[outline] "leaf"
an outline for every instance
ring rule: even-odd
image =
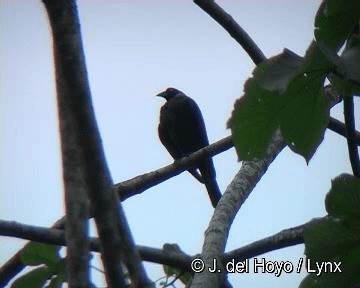
[[[317,288],[340,287],[354,287],[360,284],[360,216],[360,179],[348,174],[342,174],[334,179],[332,183],[332,187],[327,196],[325,201],[329,217],[325,218],[320,221],[315,221],[305,227],[304,237],[305,249],[305,253],[314,268],[316,262],[320,263],[328,262],[332,263],[341,262],[341,273],[322,273],[319,278],[313,274],[309,274],[301,283],[300,288],[307,288],[312,287]]]
[[[360,95],[360,85],[358,85],[349,81],[341,79],[341,78],[334,74],[330,74],[328,77],[330,81],[341,94],[341,95],[345,96]]]
[[[67,282],[66,281],[66,277],[62,274],[59,274],[52,278],[49,284],[49,285],[46,286],[46,288],[61,288],[63,283]]]
[[[324,42],[329,47],[338,51],[345,41],[353,31],[360,17],[360,1],[356,0],[328,0],[323,2],[319,9],[315,19],[315,37],[317,42]]]
[[[269,66],[265,73],[259,77],[259,84],[264,88],[271,91],[277,90],[281,92],[284,92],[288,84],[289,80],[293,78],[296,73],[303,63],[303,58],[299,56],[293,52],[287,49],[284,49],[284,52],[273,58],[269,59]]]
[[[301,154],[308,163],[322,141],[328,122],[330,110],[330,104],[324,93],[323,86],[323,78],[309,73],[299,76],[290,83],[286,93],[286,108],[283,113],[280,125],[281,132],[289,147],[295,152]]]
[[[350,79],[356,81],[359,86],[360,82],[360,37],[356,35],[357,36],[353,35],[349,40],[340,58],[341,59],[342,65],[344,71],[345,79]]]
[[[176,276],[174,277],[181,275],[179,278],[182,283],[186,285],[191,278],[192,277],[191,273],[187,272],[183,272],[181,269],[172,267],[171,266],[163,265],[163,267],[164,271],[167,276]],[[182,253],[182,250],[181,250],[179,245],[178,244],[174,244],[166,243],[163,246],[163,250],[165,253],[169,253],[176,252]]]
[[[42,288],[52,274],[52,272],[49,268],[45,267],[41,267],[35,269],[24,275],[15,280],[11,286],[11,288]]]
[[[306,257],[312,260],[321,262],[326,261],[331,261],[349,253],[354,249],[360,248],[360,231],[358,228],[360,224],[360,219],[349,221],[344,221],[333,217],[331,218],[324,218],[324,220],[315,222],[306,226],[304,234],[305,250]]]
[[[273,66],[274,62],[267,61],[260,64],[253,72],[254,76],[247,81],[244,89],[245,95],[235,102],[234,110],[228,124],[232,131],[233,137],[233,141],[237,151],[239,159],[244,160],[250,160],[254,158],[263,158],[271,137],[279,126],[286,142],[292,150],[304,156],[307,162],[311,159],[317,148],[323,139],[324,132],[327,126],[328,122],[330,106],[329,101],[325,96],[323,89],[324,71],[317,71],[305,73],[303,71],[304,67],[300,67],[292,78],[287,84],[286,90],[282,93],[275,91],[266,90],[258,83],[265,80],[268,76],[264,77]],[[279,82],[284,84],[285,78],[280,77]],[[281,70],[279,62],[277,70]],[[280,87],[278,84],[273,87]]]
[[[360,273],[359,275],[360,267],[360,248],[358,247],[351,250],[341,256],[332,260],[337,263],[341,262],[340,268],[342,272],[332,273],[326,273],[322,272],[320,276],[316,276],[316,273],[309,273],[300,284],[299,288],[340,288],[359,287],[360,283]],[[315,265],[313,260],[311,266],[313,270]],[[319,262],[320,265],[325,262]]]
[[[360,94],[360,37],[353,35],[349,40],[341,56],[338,56],[335,51],[333,51],[324,44],[320,42],[320,47],[325,56],[337,67],[333,70],[337,73],[335,74],[330,74],[328,78],[344,96],[351,96],[356,94]]]
[[[338,217],[344,216],[356,218],[360,218],[360,179],[351,175],[347,174],[343,174],[333,179],[331,189],[327,195],[325,201],[326,210],[330,215]]]
[[[35,242],[30,242],[23,253],[22,252],[21,258],[22,262],[26,265],[34,266],[42,264],[45,264],[49,266],[53,266],[57,264],[61,259],[58,253],[61,247],[57,246],[51,245]]]
[[[319,277],[314,273],[308,274],[300,284],[299,288],[340,288],[359,287],[360,283],[360,273],[359,275],[360,267],[360,248],[353,250],[345,255],[340,259],[336,259],[336,263],[341,262],[340,269],[341,267],[341,272],[333,273],[322,273]]]
[[[269,63],[267,61],[260,64],[253,72],[253,78],[248,79],[244,87],[245,95],[235,102],[234,109],[227,125],[231,129],[233,136],[233,140],[239,159],[244,160],[250,160],[254,158],[260,158],[264,157],[266,149],[275,130],[279,125],[279,110],[282,106],[282,98],[277,91],[270,91],[263,88],[256,80],[262,77],[269,67]]]
[[[320,44],[314,41],[312,41],[310,45],[305,54],[303,67],[302,68],[302,72],[305,73],[311,73],[320,75],[324,75],[324,77],[330,72],[334,65],[324,54],[320,47]]]
[[[286,142],[293,151],[302,155],[308,163],[323,139],[328,122],[330,110],[330,101],[325,97],[323,84],[327,76],[338,63],[343,63],[345,58],[349,65],[344,65],[347,77],[358,77],[359,70],[358,51],[354,41],[352,49],[345,53],[346,57],[339,57],[331,51],[339,49],[352,31],[360,14],[360,8],[357,12],[352,11],[360,2],[350,1],[327,0],[321,5],[315,22],[317,29],[315,33],[319,43],[324,43],[323,47],[330,47],[330,53],[326,48],[322,51],[318,43],[314,42],[310,45],[303,60],[293,52],[286,50],[281,54],[260,64],[253,72],[253,77],[247,81],[244,87],[244,96],[235,102],[233,113],[228,122],[228,127],[232,129],[233,140],[239,159],[244,160],[250,160],[264,157],[269,141],[275,130],[279,127]],[[355,87],[345,88],[353,91]]]

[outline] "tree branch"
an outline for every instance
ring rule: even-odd
[[[232,137],[229,136],[208,146],[172,164],[150,172],[119,183],[115,185],[115,190],[119,196],[119,198],[123,201],[130,197],[140,194],[146,190],[172,177],[177,175],[186,170],[203,157],[213,156],[225,151],[233,147],[232,141]],[[20,261],[20,256],[24,248],[20,250],[0,268],[0,285],[4,286],[18,273],[25,267]],[[342,122],[334,118],[330,117],[328,128],[338,134],[346,137],[345,126]],[[64,219],[60,219],[52,226],[55,228],[60,228],[64,226]],[[356,138],[356,143],[360,146],[360,132],[355,131]]]
[[[177,175],[187,170],[188,168],[196,166],[199,161],[205,157],[214,156],[229,149],[233,147],[232,138],[233,137],[229,136],[201,149],[188,156],[181,159],[177,160],[172,164],[166,166],[151,172],[140,175],[128,180],[119,183],[115,185],[115,190],[119,196],[119,198],[123,201],[128,198],[141,193],[148,189]]]
[[[66,72],[62,70],[60,49],[56,50],[57,45],[73,45],[71,38],[79,36],[78,28],[76,25],[78,22],[76,7],[69,3],[69,6],[65,5],[52,5],[51,0],[43,3],[45,3],[53,29],[58,29],[57,35],[61,35],[61,39],[54,35],[54,41],[59,41],[54,45],[55,49],[54,53],[56,65],[56,76],[58,113],[61,145],[62,167],[66,216],[66,224],[67,260],[67,268],[69,285],[73,287],[90,287],[89,255],[88,226],[89,211],[90,207],[87,195],[87,183],[85,178],[86,170],[84,158],[84,152],[78,140],[77,123],[66,98],[71,97],[76,97],[67,85]],[[78,42],[75,49],[82,51],[81,42]],[[59,21],[64,23],[64,25],[58,24],[54,21]],[[58,14],[59,17],[54,17],[53,13]],[[77,53],[75,50],[71,53]],[[82,57],[78,55],[74,57]]]
[[[334,118],[330,117],[329,121],[328,128],[329,129],[342,136],[346,138],[346,129],[345,124],[338,120]],[[357,146],[360,146],[360,132],[355,130],[354,133],[354,140]]]
[[[237,22],[227,13],[213,0],[194,0],[195,5],[196,4],[206,12],[217,22],[240,44],[250,57],[256,65],[257,65],[266,59],[266,58],[262,52],[256,44]]]
[[[283,230],[271,236],[261,239],[242,247],[223,254],[221,258],[224,264],[234,259],[238,262],[270,252],[279,249],[303,243],[303,237],[304,229],[311,221],[299,226]],[[0,220],[0,235],[4,236],[20,238],[37,242],[60,246],[66,246],[65,233],[63,230],[23,224],[13,221],[8,221]],[[191,267],[191,261],[199,255],[191,256],[183,252],[167,250],[138,245],[137,248],[141,256],[142,260],[150,262],[178,268],[184,271],[192,272]],[[89,242],[91,251],[100,252],[99,238],[91,237]]]
[[[88,231],[89,203],[86,190],[88,189],[86,178],[86,164],[84,160],[85,155],[78,138],[78,125],[77,120],[73,112],[73,107],[69,103],[69,99],[77,97],[76,92],[85,93],[89,93],[86,79],[84,79],[82,87],[73,88],[72,82],[68,83],[66,63],[63,58],[74,58],[77,66],[78,76],[86,78],[85,66],[83,64],[82,46],[78,24],[79,21],[76,9],[75,3],[65,2],[44,1],[45,7],[50,21],[53,34],[57,97],[62,163],[62,170],[64,186],[64,193],[66,216],[66,222],[67,260],[67,266],[68,282],[70,287],[90,287],[89,252]]]
[[[220,257],[224,251],[229,231],[232,223],[237,213],[242,205],[250,194],[253,189],[265,173],[268,167],[278,154],[285,147],[285,143],[282,137],[279,128],[275,133],[269,145],[264,158],[259,160],[247,161],[243,161],[241,169],[227,188],[224,194],[220,200],[215,210],[209,225],[205,233],[205,238],[202,251],[202,256],[205,263],[205,270],[201,273],[196,273],[191,287],[220,287],[225,279],[225,271],[224,267],[219,267],[222,273],[210,273],[207,268],[211,267],[214,259],[220,260]]]
[[[120,259],[124,260],[134,287],[153,287],[148,279],[133,241],[122,207],[118,203],[117,195],[114,193],[113,184],[107,164],[91,100],[91,95],[88,81],[79,23],[75,0],[44,0],[45,7],[49,17],[53,39],[56,79],[57,96],[60,115],[60,128],[63,152],[70,154],[64,156],[64,173],[65,181],[71,179],[73,171],[80,171],[83,182],[79,184],[87,191],[90,200],[101,245],[101,253],[107,282],[109,287],[127,287]],[[75,282],[78,264],[67,261],[73,276],[68,284],[72,287],[85,287],[89,284]],[[80,153],[79,157],[80,163],[76,163],[70,153],[75,151]],[[90,258],[83,255],[78,260],[86,261]],[[66,196],[77,191],[67,191]],[[68,235],[76,235],[71,227],[72,231]],[[75,187],[65,185],[66,189]],[[65,139],[68,134],[73,138]],[[80,239],[85,237],[81,234]],[[71,129],[70,133],[65,132]]]
[[[346,131],[348,148],[350,161],[352,167],[353,173],[356,177],[360,177],[360,165],[358,147],[357,147],[355,138],[356,138],[355,122],[354,115],[354,103],[353,96],[349,97],[344,97],[343,102],[344,100],[344,112]]]
[[[304,242],[303,236],[305,228],[307,224],[283,230],[273,235],[254,242],[235,250],[226,253],[222,256],[224,264],[234,259],[238,261],[243,261],[246,259],[252,258],[260,255],[266,253],[283,248],[300,244]]]

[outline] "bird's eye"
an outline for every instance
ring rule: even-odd
[[[169,88],[165,91],[170,94],[171,93],[173,92],[173,88]]]

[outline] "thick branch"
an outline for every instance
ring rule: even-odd
[[[66,217],[66,224],[67,260],[67,264],[68,282],[70,287],[90,287],[89,270],[89,258],[88,223],[90,204],[87,196],[88,184],[85,179],[86,169],[86,164],[84,160],[84,152],[78,140],[77,123],[70,105],[66,102],[66,97],[75,97],[75,95],[71,95],[70,87],[66,84],[66,78],[59,62],[61,60],[55,54],[56,68],[57,99],[61,147],[62,169],[64,188],[64,193]],[[66,24],[67,31],[60,31],[63,27],[58,27],[59,31],[57,34],[62,33],[64,43],[57,43],[57,45],[73,45],[71,37],[77,34],[78,29],[76,25],[78,22],[76,8],[70,4],[69,6],[61,5],[54,7],[49,11],[49,16],[52,11],[59,14],[59,18]],[[78,50],[82,50],[81,46],[81,42],[76,42],[75,46]],[[46,6],[48,8],[51,4]]]
[[[254,257],[282,248],[292,246],[303,243],[303,238],[304,228],[307,224],[306,224],[284,230],[273,235],[259,240],[242,247],[223,254],[221,258],[224,264],[235,258],[237,262]],[[48,244],[60,246],[66,246],[65,235],[63,230],[23,224],[17,222],[0,220],[0,235],[4,236],[15,237]],[[172,251],[144,246],[137,246],[142,259],[149,262],[170,266],[191,272],[191,261],[199,255],[191,256],[182,252]],[[90,237],[90,249],[95,252],[100,252],[100,250],[98,238]]]
[[[69,189],[67,183],[72,180],[71,172],[80,170],[84,179],[82,185],[86,189],[95,212],[95,218],[102,245],[102,258],[108,285],[112,287],[125,287],[124,274],[118,261],[121,251],[120,238],[114,217],[118,215],[116,208],[109,205],[109,198],[104,195],[112,195],[111,179],[107,170],[92,105],[80,32],[79,22],[75,1],[57,1],[45,0],[44,4],[49,18],[52,31],[54,52],[57,96],[60,121],[61,140],[63,156],[65,189]],[[77,264],[73,265],[70,260],[68,263],[70,276],[76,273]],[[70,277],[69,287],[75,287],[79,285]],[[100,209],[97,209],[99,203],[103,204],[105,213],[99,213]],[[75,159],[71,159],[71,152],[80,153]],[[85,255],[81,258],[86,261],[90,258]],[[111,254],[109,244],[113,245]],[[65,138],[70,133],[71,139]],[[113,220],[106,222],[111,216]],[[70,231],[76,229],[69,227]],[[68,253],[73,253],[71,248]],[[74,258],[69,254],[69,259]],[[72,193],[68,190],[66,194]]]
[[[83,170],[84,182],[91,204],[100,240],[102,253],[101,252],[107,282],[109,287],[125,287],[126,283],[120,260],[124,261],[128,269],[133,287],[148,287],[152,286],[148,279],[133,241],[131,233],[121,206],[117,204],[118,200],[113,188],[113,184],[107,164],[91,100],[81,36],[75,1],[62,0],[58,1],[52,0],[43,0],[48,14],[53,35],[53,41],[55,64],[57,95],[60,114],[60,127],[63,151],[68,152],[65,145],[76,147],[80,152],[81,161],[80,165]],[[76,162],[69,157],[68,167],[64,167],[64,171],[68,170],[76,172],[79,168]],[[73,138],[69,140],[65,139],[69,128]],[[69,282],[70,287],[81,286]],[[71,177],[71,173],[63,175]],[[72,268],[76,268],[76,264]]]
[[[224,281],[226,273],[224,267],[219,267],[222,273],[210,273],[208,268],[212,266],[213,259],[221,260],[220,258],[224,250],[231,225],[238,211],[249,195],[266,171],[268,167],[278,154],[285,146],[285,143],[278,129],[273,137],[271,142],[266,152],[266,156],[262,160],[244,161],[240,170],[236,175],[234,179],[227,188],[223,196],[220,200],[214,212],[208,228],[205,233],[205,238],[203,246],[202,255],[206,269],[201,273],[195,274],[192,287],[220,287]]]

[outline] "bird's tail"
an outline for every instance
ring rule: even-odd
[[[212,158],[209,158],[205,160],[199,165],[199,169],[203,178],[205,183],[204,183],[208,192],[212,205],[215,209],[222,195],[218,186],[216,179],[216,174]]]

